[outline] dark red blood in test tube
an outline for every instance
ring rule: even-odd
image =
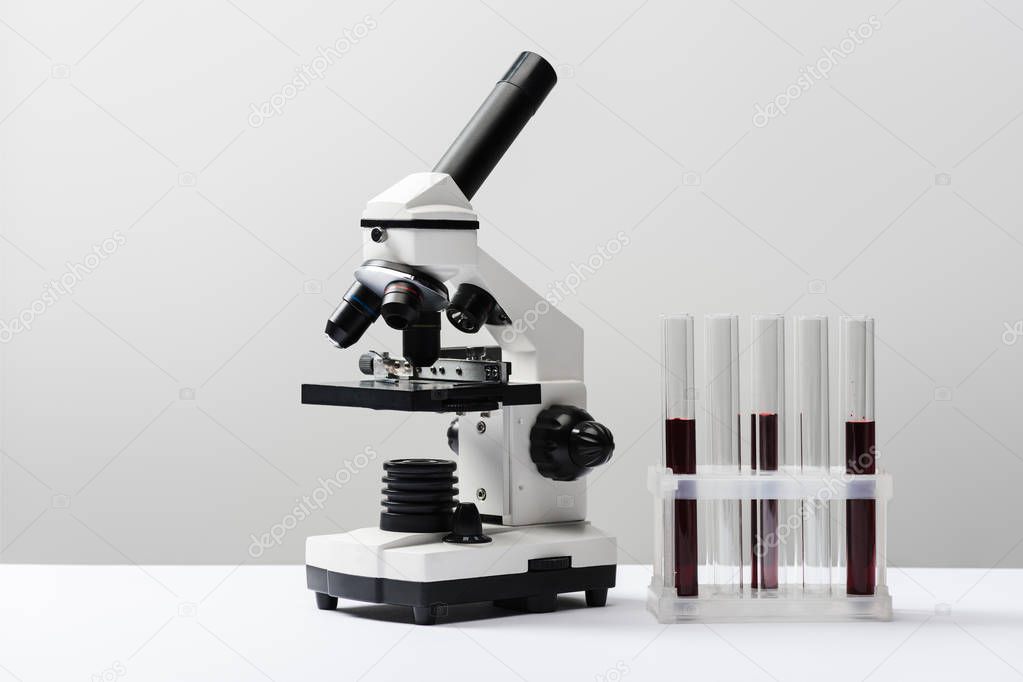
[[[751,571],[751,587],[775,590],[778,586],[778,500],[761,500],[751,502],[751,538],[752,544]],[[751,425],[751,466],[753,470],[774,471],[778,470],[778,415],[773,413],[752,414]]]
[[[697,522],[697,511],[696,500],[677,499],[674,506],[675,522],[674,544],[675,572],[675,585],[678,596],[696,596],[698,592],[697,565],[698,561]],[[671,418],[666,420],[666,465],[676,474],[696,474],[696,423],[694,419]]]
[[[876,569],[876,504],[874,500],[846,500],[847,593],[851,595],[873,595],[875,591]],[[847,421],[845,426],[846,454],[846,473],[853,475],[867,475],[876,473],[875,450],[875,421]]]

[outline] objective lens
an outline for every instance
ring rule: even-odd
[[[396,280],[388,284],[384,291],[383,301],[380,310],[388,326],[398,330],[405,330],[418,318],[422,299],[422,295],[416,286],[403,280]]]
[[[438,359],[440,351],[441,317],[440,312],[422,312],[403,332],[402,353],[405,358],[416,367],[427,367],[434,364]]]
[[[468,283],[464,283],[459,286],[446,311],[446,315],[453,326],[465,333],[477,333],[491,316],[497,303],[488,292],[477,286]]]
[[[325,332],[329,339],[339,348],[347,348],[356,343],[380,314],[381,300],[371,289],[356,281],[345,294],[341,302],[329,318],[326,324]]]

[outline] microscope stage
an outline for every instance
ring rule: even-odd
[[[449,382],[415,379],[398,381],[369,379],[361,381],[302,385],[302,404],[356,407],[384,410],[439,412],[467,412],[497,410],[500,406],[540,404],[540,384]]]
[[[416,623],[429,624],[450,605],[490,601],[512,609],[538,612],[555,610],[557,594],[584,591],[589,606],[603,606],[607,590],[615,584],[617,551],[616,540],[586,522],[515,527],[484,525],[484,532],[492,538],[490,543],[470,545],[444,543],[442,533],[398,533],[368,527],[347,533],[309,537],[306,545],[307,586],[317,593],[317,604],[322,608],[334,609],[338,598],[413,607]]]

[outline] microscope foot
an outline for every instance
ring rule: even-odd
[[[436,622],[436,614],[433,607],[427,606],[421,607],[412,607],[413,611],[414,621],[416,625],[434,625]]]
[[[338,598],[324,593],[317,592],[315,593],[316,605],[319,610],[336,610],[338,603]]]
[[[585,591],[586,607],[602,607],[606,605],[608,590],[607,588],[600,588],[598,589],[589,589]]]
[[[494,605],[500,608],[529,613],[545,613],[557,611],[557,594],[544,594],[508,599],[495,600]]]

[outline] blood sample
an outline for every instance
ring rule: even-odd
[[[784,452],[785,369],[784,364],[784,316],[773,315],[754,315],[752,321],[752,366],[751,469],[758,471],[778,471],[780,457]],[[763,589],[777,589],[779,584],[779,500],[761,500],[751,505],[751,558],[752,564],[751,587]]]
[[[697,505],[696,500],[676,500],[674,504],[675,508],[675,528],[674,535],[675,557],[675,585],[678,596],[695,596],[698,592],[698,579],[697,570],[698,560]],[[671,418],[666,420],[666,449],[667,465],[675,474],[696,474],[696,419],[680,418]]]
[[[764,589],[774,589],[778,587],[779,575],[778,545],[779,541],[778,532],[779,511],[778,500],[760,500],[752,509],[751,521],[753,542],[752,585]],[[778,415],[773,413],[751,414],[751,469],[763,471],[778,471]]]
[[[665,424],[664,444],[665,464],[674,474],[696,474],[696,439],[693,319],[691,315],[674,315],[662,317],[662,350],[663,408]],[[698,563],[697,500],[675,499],[674,504],[674,583],[678,596],[696,596],[698,592]]]
[[[874,362],[874,319],[866,316],[843,316],[840,321],[840,341],[842,364],[842,405],[844,422],[844,445],[846,473],[852,475],[868,475],[876,473],[876,456]],[[874,595],[876,586],[876,504],[874,500],[846,500],[846,592],[851,595]]]
[[[830,470],[829,389],[829,352],[828,318],[824,315],[805,315],[797,317],[795,324],[795,352],[796,394],[795,398],[798,463],[801,471],[825,474]],[[802,582],[805,590],[829,592],[831,584],[831,518],[829,501],[820,494],[817,498],[804,500],[800,504],[800,515],[802,522]]]

